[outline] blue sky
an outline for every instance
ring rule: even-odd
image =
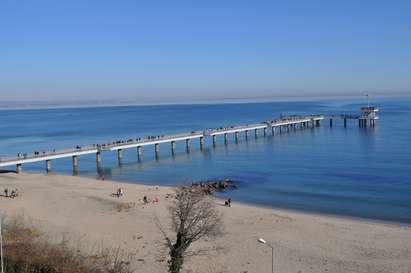
[[[338,95],[411,93],[411,0],[369,1],[365,0],[325,1],[306,0],[270,1],[212,1],[159,1],[119,0],[115,1],[39,0],[0,0],[0,100],[55,100],[70,101],[93,100],[127,100],[144,103],[250,98],[304,97],[316,95],[334,96]]]

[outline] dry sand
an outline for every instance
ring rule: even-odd
[[[261,236],[275,245],[275,272],[391,272],[396,273],[411,272],[411,228],[397,225],[374,223],[364,221],[251,206],[234,202],[231,208],[220,206],[221,201],[215,200],[223,215],[226,231],[223,237],[213,241],[196,243],[193,248],[214,247],[222,248],[209,255],[187,259],[184,268],[184,272],[218,273],[223,272],[243,272],[256,273],[271,272],[271,249],[256,242]],[[166,196],[173,188],[161,187],[157,190],[151,186],[119,183],[110,181],[99,181],[85,178],[56,175],[26,174],[0,174],[0,190],[18,187],[21,196],[15,199],[0,197],[0,212],[12,216],[23,214],[44,230],[57,233],[68,232],[74,238],[79,238],[84,241],[95,242],[122,246],[137,253],[134,263],[138,272],[166,272],[166,254],[161,253],[161,245],[162,239],[154,220],[156,216],[166,227],[168,222],[167,206],[171,201]],[[141,200],[145,194],[150,198],[158,197],[160,201],[156,204],[143,205]],[[121,199],[109,195],[121,186],[124,190],[126,195]]]

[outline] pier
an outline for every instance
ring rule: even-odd
[[[91,154],[95,154],[97,171],[101,170],[102,152],[117,152],[118,163],[121,167],[123,156],[123,150],[130,149],[136,149],[136,157],[140,162],[143,152],[143,146],[154,146],[154,155],[157,160],[160,152],[160,144],[166,144],[170,145],[170,151],[173,156],[176,150],[176,142],[184,142],[186,147],[186,151],[189,152],[191,148],[191,141],[198,140],[200,151],[205,147],[205,138],[211,138],[213,146],[216,145],[216,140],[217,136],[223,136],[225,145],[228,143],[228,135],[233,134],[237,143],[242,133],[246,141],[252,132],[255,138],[258,138],[261,130],[263,138],[267,136],[270,130],[273,137],[277,132],[281,134],[285,131],[289,132],[292,130],[319,127],[322,120],[329,119],[329,126],[333,128],[333,120],[338,119],[343,120],[344,127],[347,127],[347,120],[358,120],[359,128],[366,128],[368,123],[370,127],[375,127],[376,124],[378,108],[368,106],[361,108],[361,115],[331,115],[327,116],[323,115],[294,116],[282,117],[278,119],[254,124],[224,127],[171,135],[152,136],[100,144],[94,144],[90,146],[82,147],[78,146],[74,149],[56,150],[49,152],[37,152],[30,154],[19,154],[15,157],[0,158],[0,167],[15,166],[16,173],[21,173],[23,164],[38,162],[45,162],[45,169],[48,174],[52,169],[52,160],[63,158],[72,158],[73,175],[78,173],[78,157],[84,155]]]

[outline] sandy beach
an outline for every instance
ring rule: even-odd
[[[223,216],[225,231],[224,236],[213,241],[196,243],[193,248],[216,247],[215,251],[206,256],[187,258],[183,272],[199,272],[203,273],[236,272],[271,272],[271,249],[257,242],[261,236],[275,245],[275,272],[391,272],[396,273],[409,272],[411,268],[411,228],[393,224],[373,223],[365,221],[265,208],[233,202],[232,207],[221,206],[222,201],[216,200],[217,205]],[[120,246],[136,253],[135,264],[136,272],[166,272],[167,253],[162,251],[162,237],[155,223],[157,217],[164,227],[168,226],[168,207],[173,188],[120,183],[109,181],[102,181],[86,178],[57,175],[27,174],[0,174],[0,190],[18,188],[20,196],[15,199],[0,197],[0,213],[10,217],[22,214],[35,225],[52,234],[68,233],[73,238],[92,243],[101,242],[107,245]],[[123,187],[125,194],[121,199],[110,195],[119,187]],[[160,199],[158,203],[146,204],[142,202],[143,196]]]

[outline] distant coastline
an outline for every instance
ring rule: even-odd
[[[134,101],[123,101],[113,102],[113,100],[79,101],[69,102],[65,101],[0,101],[0,110],[20,110],[53,109],[93,108],[108,107],[146,106],[165,106],[188,105],[205,105],[253,103],[285,102],[289,101],[292,102],[322,101],[339,100],[349,101],[350,100],[357,101],[364,98],[363,94],[358,95],[348,95],[330,96],[314,95],[310,97],[293,96],[279,97],[267,97],[233,98],[219,99],[183,101],[179,102],[172,101],[164,102],[149,102],[141,103]],[[374,94],[372,98],[387,98],[410,97],[411,93],[405,92],[404,93],[384,94]]]

